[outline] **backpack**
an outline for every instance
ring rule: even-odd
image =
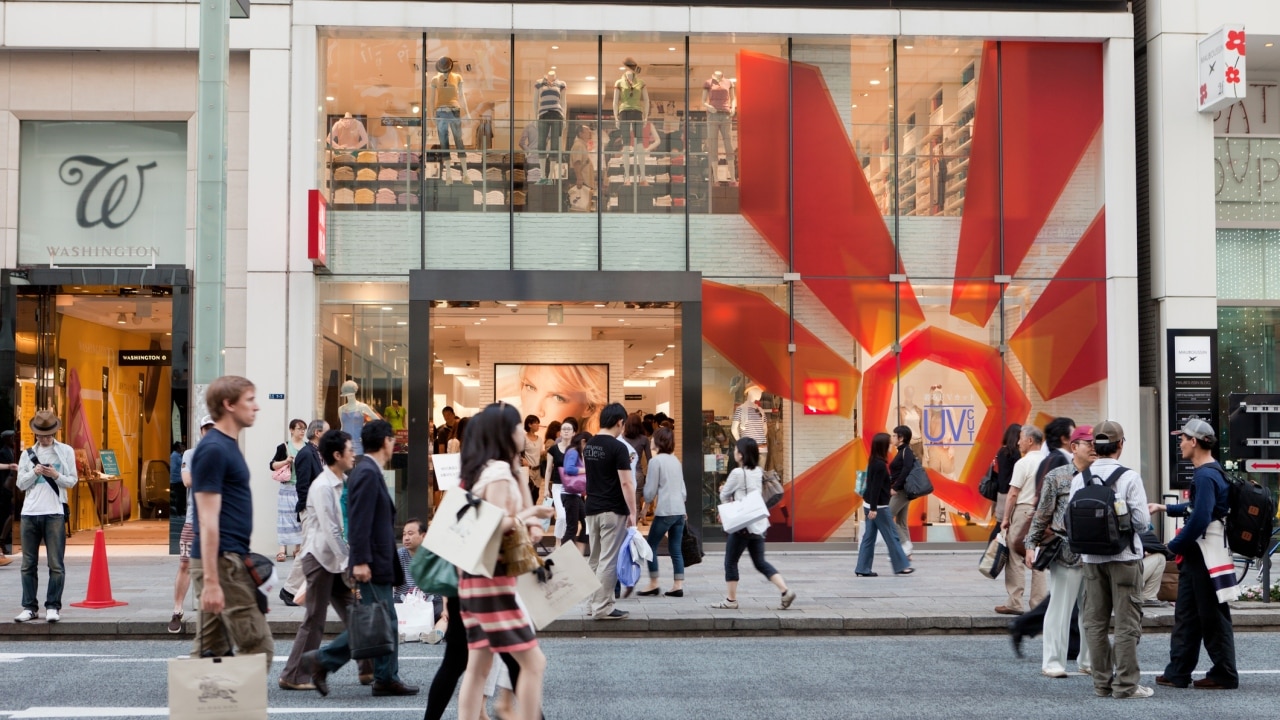
[[[1227,543],[1233,553],[1249,558],[1259,558],[1265,555],[1270,541],[1276,508],[1275,500],[1268,489],[1248,480],[1233,479],[1220,472],[1228,487],[1228,512],[1225,522]]]
[[[1118,514],[1115,509],[1124,499],[1118,499],[1113,485],[1128,469],[1120,465],[1104,482],[1091,472],[1085,480],[1085,486],[1074,494],[1068,505],[1065,519],[1067,536],[1070,548],[1074,553],[1107,556],[1116,555],[1132,547],[1134,531],[1127,508],[1123,514]]]

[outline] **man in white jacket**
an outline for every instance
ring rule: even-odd
[[[39,410],[29,423],[37,443],[22,454],[18,463],[17,487],[25,493],[21,531],[23,559],[21,573],[23,611],[14,618],[19,623],[37,619],[39,607],[37,598],[39,545],[45,545],[49,577],[45,605],[47,623],[59,622],[65,576],[64,559],[66,536],[66,519],[64,505],[67,501],[67,490],[75,486],[78,480],[74,452],[70,446],[56,440],[55,436],[60,428],[60,420],[53,410]]]
[[[298,631],[285,667],[278,681],[280,688],[288,690],[314,690],[310,667],[304,660],[303,654],[316,651],[322,641],[328,606],[334,607],[345,626],[353,595],[345,579],[349,558],[341,502],[346,473],[354,466],[355,456],[350,435],[340,430],[332,429],[320,436],[317,448],[325,468],[312,482],[307,496],[306,511],[303,517],[303,543],[298,561],[305,573],[307,588],[304,604],[306,612]],[[360,682],[367,685],[374,680],[371,660],[360,660]]]

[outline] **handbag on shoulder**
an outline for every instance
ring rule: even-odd
[[[526,525],[522,521],[518,521],[513,529],[503,535],[500,553],[500,559],[495,569],[495,576],[517,577],[533,571],[543,566],[543,562],[534,547]]]

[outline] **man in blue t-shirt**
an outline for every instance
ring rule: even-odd
[[[192,579],[201,607],[200,625],[191,656],[231,654],[233,647],[238,654],[264,653],[269,671],[273,652],[272,635],[258,603],[258,590],[243,561],[249,552],[253,512],[249,470],[236,440],[242,430],[253,425],[258,410],[254,385],[242,376],[223,376],[213,381],[206,391],[206,404],[214,425],[198,444],[191,461],[192,488],[196,509],[192,528],[198,541],[192,546]]]
[[[1202,689],[1237,689],[1239,684],[1230,607],[1228,603],[1220,601],[1199,541],[1213,525],[1217,537],[1224,532],[1223,520],[1229,512],[1228,487],[1222,468],[1210,454],[1217,440],[1213,428],[1202,419],[1192,418],[1173,435],[1180,436],[1181,458],[1191,461],[1195,468],[1188,503],[1149,506],[1152,513],[1163,510],[1171,517],[1188,517],[1182,529],[1167,545],[1168,550],[1181,558],[1173,628],[1170,638],[1170,660],[1163,674],[1156,678],[1157,685],[1185,688],[1190,685]],[[1198,664],[1201,642],[1213,663],[1203,679],[1192,681],[1191,674]]]

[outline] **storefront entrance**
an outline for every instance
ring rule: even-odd
[[[59,439],[75,449],[79,484],[69,498],[71,533],[105,526],[116,543],[174,545],[185,513],[185,492],[171,493],[170,458],[176,442],[186,443],[188,382],[186,355],[190,324],[189,272],[183,269],[110,270],[88,269],[31,269],[5,272],[0,278],[3,330],[0,334],[0,375],[14,378],[12,385],[0,389],[0,425],[14,429],[20,449],[34,442],[27,423],[38,409],[54,408],[62,422]]]
[[[432,501],[428,469],[433,418],[439,423],[444,406],[476,410],[501,398],[517,404],[522,414],[538,416],[543,425],[570,416],[579,418],[587,431],[594,431],[593,418],[605,402],[621,402],[630,412],[663,413],[675,421],[691,519],[703,517],[702,445],[701,284],[700,273],[652,273],[537,271],[416,271],[410,272],[408,334],[408,474],[407,511],[410,516],[427,517]],[[565,398],[552,392],[547,400],[525,389],[528,374],[581,379],[576,398]]]

